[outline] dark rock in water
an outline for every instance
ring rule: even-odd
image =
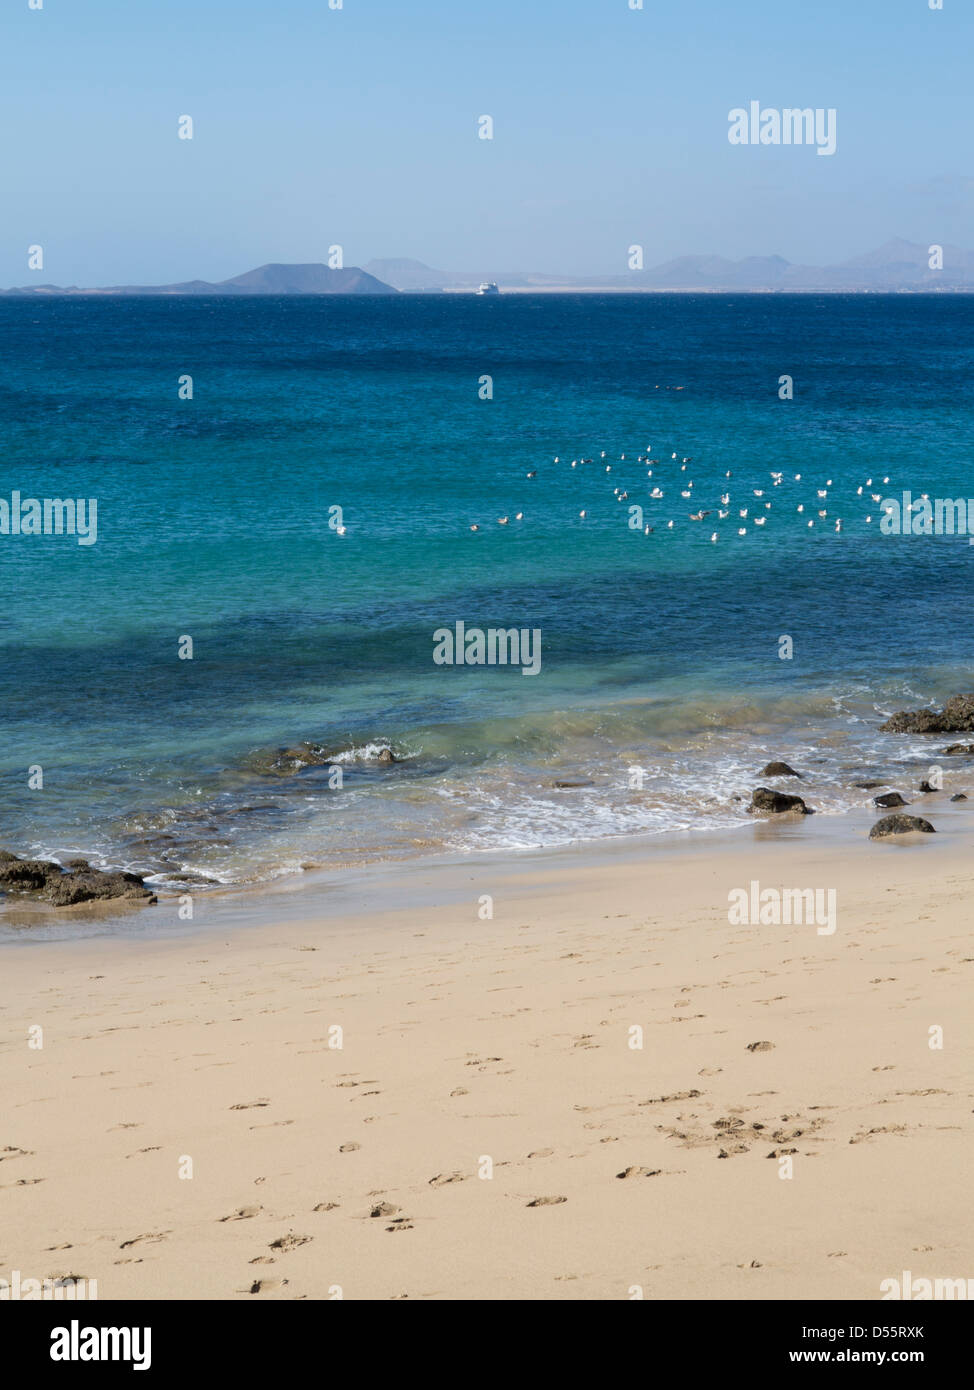
[[[284,748],[259,750],[250,756],[246,765],[258,775],[284,777],[297,775],[304,767],[331,764],[334,760],[335,754],[321,745],[306,742],[298,745]]]
[[[321,745],[305,742],[299,745],[284,750],[284,757],[304,765],[315,765],[330,764],[334,759],[335,754]]]
[[[899,711],[879,727],[881,731],[897,733],[936,733],[974,731],[974,694],[961,694],[953,697],[947,701],[942,711],[926,709],[917,711]]]
[[[591,787],[594,783],[590,780],[556,780],[552,785],[556,788],[566,789]]]
[[[296,777],[308,767],[329,766],[335,763],[340,754],[339,750],[312,742],[306,741],[296,745],[272,749],[260,749],[248,756],[245,766],[259,776]],[[401,761],[391,748],[384,747],[376,755],[374,760],[385,765]]]
[[[927,780],[925,779],[920,782],[918,789],[921,793],[930,793],[943,789],[934,786]]]
[[[153,904],[157,902],[155,895],[145,887],[140,876],[126,872],[108,873],[96,870],[88,873],[82,872],[69,873],[56,879],[50,879],[41,897],[55,906],[66,906],[88,901],[116,899],[120,898],[141,900]]]
[[[974,694],[968,693],[954,696],[945,703],[943,714],[951,729],[964,730],[974,730]]]
[[[0,888],[9,892],[27,893],[38,892],[46,887],[49,877],[60,876],[61,870],[58,865],[45,861],[23,860],[13,856],[0,865]]]
[[[753,791],[751,804],[748,809],[751,812],[757,811],[778,813],[789,811],[796,811],[802,814],[810,814],[811,810],[805,804],[802,798],[794,795],[790,795],[766,788],[758,788]]]
[[[947,747],[941,751],[941,756],[960,755],[974,756],[974,744],[965,744],[957,743]]]
[[[898,814],[884,817],[873,826],[869,833],[869,838],[876,839],[888,836],[908,833],[917,831],[927,833],[935,833],[935,829],[930,822],[920,817],[910,815]]]
[[[882,782],[874,781],[866,781],[853,784],[857,789],[867,790],[871,790],[877,787],[884,785]]]
[[[282,775],[292,775],[295,769],[291,760],[285,760],[284,756],[285,750],[281,748],[276,750],[260,750],[250,755],[246,760],[246,765],[248,769],[261,776]]]
[[[83,858],[74,858],[67,861],[65,868],[71,870],[89,872],[92,867],[88,860]]]
[[[802,774],[793,769],[786,763],[782,761],[771,761],[763,769],[760,775],[768,777],[794,777],[801,778]]]
[[[157,900],[138,875],[126,872],[105,872],[89,868],[86,860],[72,860],[72,865],[86,865],[65,873],[58,864],[48,861],[23,860],[6,852],[0,852],[0,889],[6,892],[33,896],[54,906],[65,906],[87,901],[123,898],[143,901],[147,904],[155,904]]]
[[[896,733],[941,733],[949,731],[949,727],[944,723],[942,713],[931,710],[912,711],[900,711],[880,726],[880,731]]]
[[[873,798],[875,806],[883,808],[893,808],[903,806],[908,804],[899,792],[891,792]]]
[[[172,872],[164,870],[167,882],[176,882],[194,885],[216,885],[221,881],[198,873],[190,872]]]
[[[951,802],[962,801],[968,799],[966,795],[962,793],[956,793],[950,797]]]

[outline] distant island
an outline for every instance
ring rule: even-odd
[[[974,253],[948,245],[936,248],[895,238],[874,251],[824,268],[795,264],[779,256],[751,256],[735,261],[716,255],[686,255],[646,269],[606,275],[568,276],[539,272],[483,270],[442,271],[410,258],[372,260],[364,267],[331,268],[321,263],[297,264],[270,263],[221,282],[197,280],[165,285],[131,285],[95,288],[63,287],[47,284],[0,290],[5,296],[217,296],[380,295],[446,293],[476,293],[485,284],[497,285],[500,292],[625,293],[641,292],[860,293],[974,293]],[[943,268],[930,267],[939,254]]]
[[[135,285],[95,288],[63,287],[52,285],[24,286],[1,291],[0,294],[16,296],[262,296],[339,294],[344,295],[396,295],[399,291],[358,267],[334,269],[320,263],[300,264],[269,263],[233,278],[215,283],[199,280],[159,286]]]
[[[894,239],[874,251],[837,264],[822,267],[794,264],[779,256],[751,256],[735,261],[716,255],[686,255],[649,268],[599,276],[563,276],[538,272],[505,272],[487,268],[464,271],[439,271],[413,259],[372,260],[364,269],[401,291],[414,293],[475,291],[483,281],[496,282],[501,291],[558,291],[793,292],[974,292],[974,253],[947,245],[941,247],[943,269],[931,269],[931,246]]]

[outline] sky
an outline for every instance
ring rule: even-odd
[[[779,255],[803,264],[829,264],[873,249],[890,238],[974,248],[974,116],[970,100],[974,15],[972,0],[945,0],[939,12],[925,0],[727,0],[633,0],[343,0],[339,10],[322,0],[44,0],[4,1],[0,14],[0,198],[0,284],[121,284],[223,279],[269,261],[321,261],[339,244],[347,266],[385,257],[413,257],[439,269],[530,270],[579,275],[626,272],[629,246],[640,244],[647,267],[682,254]],[[765,108],[835,108],[836,153],[820,157],[814,147],[731,145],[728,112],[756,100]],[[27,269],[31,245],[44,247],[43,271]],[[193,140],[178,139],[179,117],[193,119]],[[478,119],[493,118],[493,140],[478,138]]]

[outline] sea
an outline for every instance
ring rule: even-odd
[[[883,535],[881,500],[974,496],[974,297],[939,295],[508,294],[338,297],[0,299],[0,499],[96,499],[98,539],[87,545],[71,534],[0,534],[0,849],[135,870],[160,887],[254,885],[318,868],[588,843],[612,836],[700,835],[748,821],[747,804],[768,759],[785,759],[804,774],[800,792],[821,816],[869,804],[868,779],[899,786],[927,769],[939,743],[878,731],[886,715],[974,688],[973,549],[967,535]],[[435,662],[436,634],[456,627],[538,632],[541,668]]]

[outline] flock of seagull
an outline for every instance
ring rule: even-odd
[[[748,490],[756,501],[738,498],[732,503],[730,482],[733,470],[726,470],[719,504],[685,512],[690,522],[701,523],[716,513],[718,521],[730,520],[739,538],[748,534],[748,524],[759,528],[765,525],[773,505],[772,500],[764,500],[766,491],[770,492],[788,482],[783,471],[770,470],[768,487],[752,487]],[[696,502],[693,479],[676,477],[665,487],[660,485],[663,470],[678,463],[680,473],[685,474],[694,461],[692,457],[672,452],[665,464],[648,446],[645,452],[636,456],[636,463],[645,466],[649,502],[660,502],[669,495],[672,507],[675,492],[691,507]],[[818,524],[832,525],[835,532],[841,532],[843,523],[841,516],[830,516],[827,505],[834,480],[827,478],[823,486],[815,485],[815,502],[799,502],[795,509],[811,529]],[[604,467],[605,474],[611,474],[614,464],[607,461],[607,451],[601,451],[600,459],[580,457],[569,461],[572,469],[589,466]],[[856,496],[877,503],[882,502],[883,494],[869,491],[874,485],[874,478],[868,477],[857,487]],[[502,526],[521,521],[524,515],[521,511],[496,518],[496,523]],[[613,491],[616,500],[623,503],[630,500],[629,490],[616,486]],[[672,516],[665,520],[665,529],[674,530],[679,517]],[[648,536],[656,530],[655,525],[642,524],[643,533]],[[537,479],[537,469],[532,469],[525,475],[528,480]],[[719,532],[715,530],[710,534],[710,541],[717,544]],[[555,455],[553,465],[562,465],[568,462]],[[585,520],[589,512],[585,508],[578,513],[579,519]],[[796,472],[792,480],[801,484],[803,475]],[[469,529],[475,533],[481,529],[480,524],[472,524]],[[627,462],[627,454],[621,454],[617,461]],[[864,520],[870,524],[874,518],[870,513]],[[886,475],[881,481],[884,486],[890,483]]]

